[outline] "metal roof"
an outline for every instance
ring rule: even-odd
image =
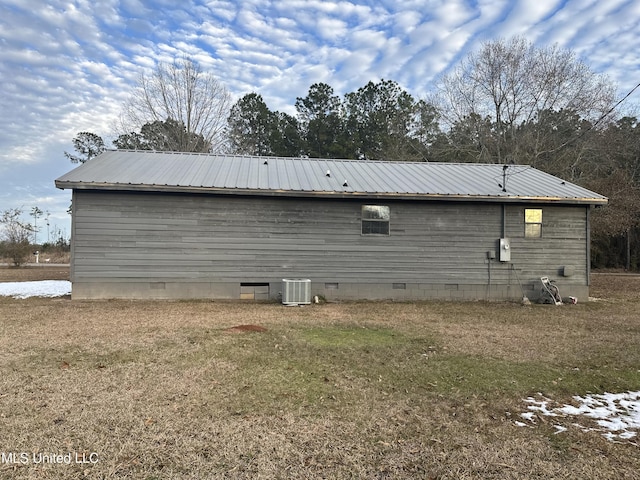
[[[608,203],[606,197],[531,167],[519,165],[439,163],[352,160],[243,156],[168,152],[116,150],[105,152],[55,180],[56,187],[63,189],[76,189],[185,192],[268,195],[350,197],[461,200],[474,201],[524,202],[539,201],[544,202],[600,204]]]

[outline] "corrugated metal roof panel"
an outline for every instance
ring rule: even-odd
[[[251,194],[398,196],[416,198],[443,198],[522,201],[542,200],[575,203],[603,204],[607,201],[606,197],[528,166],[514,165],[506,167],[496,164],[465,164],[400,162],[216,155],[168,152],[157,152],[116,150],[106,152],[57,179],[57,188],[77,188],[180,191],[189,190],[224,192],[237,192]],[[501,186],[506,182],[506,192]]]

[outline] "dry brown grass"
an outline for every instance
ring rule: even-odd
[[[0,266],[0,282],[38,281],[39,280],[69,280],[69,266],[49,265],[43,264],[14,267]]]
[[[344,303],[295,308],[278,305],[231,302],[71,301],[67,299],[0,299],[0,419],[2,452],[21,452],[98,454],[97,464],[0,464],[0,478],[121,478],[144,479],[231,478],[480,478],[639,478],[640,457],[636,443],[613,444],[596,433],[572,429],[559,435],[543,417],[538,428],[517,428],[512,419],[525,408],[521,399],[540,390],[560,401],[591,391],[640,389],[640,331],[638,287],[640,278],[594,275],[593,295],[603,300],[562,307],[481,303]]]

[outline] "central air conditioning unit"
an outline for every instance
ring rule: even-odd
[[[283,279],[282,296],[282,305],[292,305],[311,304],[311,279]]]

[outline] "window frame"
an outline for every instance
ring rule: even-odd
[[[361,236],[381,236],[383,237],[390,236],[390,207],[387,205],[376,205],[369,204],[361,206]],[[380,209],[380,218],[368,217],[367,219],[366,208],[375,209]],[[386,225],[386,228],[382,227],[382,230],[377,226],[382,225]],[[369,226],[365,229],[365,225]],[[372,212],[376,210],[371,210]]]
[[[532,239],[543,238],[543,208],[524,208],[524,238]],[[535,214],[535,218],[531,219],[531,214]],[[536,213],[539,212],[539,215]]]

